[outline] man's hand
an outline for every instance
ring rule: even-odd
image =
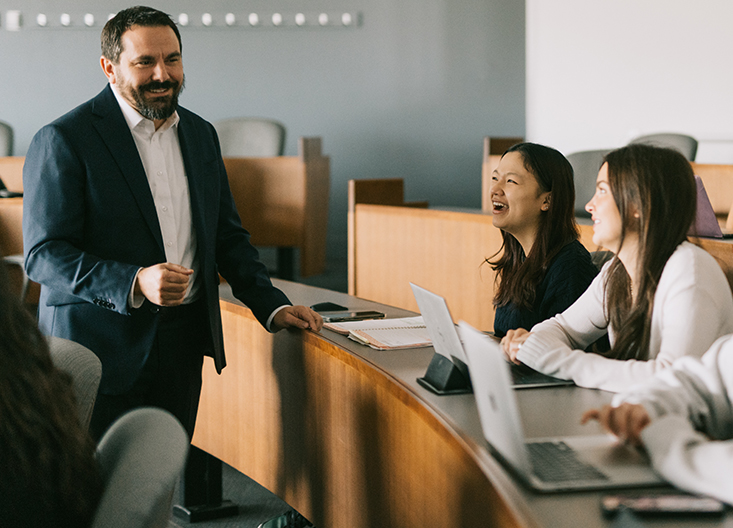
[[[651,420],[646,410],[643,406],[638,404],[622,403],[619,407],[614,407],[607,405],[599,409],[592,409],[585,412],[581,419],[581,424],[585,424],[590,420],[597,420],[605,430],[617,436],[620,440],[628,442],[634,445],[641,445],[641,431],[649,424]]]
[[[516,364],[520,364],[520,361],[516,359],[518,353],[521,346],[531,334],[531,333],[524,329],[520,328],[514,330],[509,330],[501,340],[502,349],[508,360]]]
[[[310,308],[300,305],[295,306],[288,306],[278,311],[271,322],[272,330],[276,331],[283,328],[292,327],[296,327],[302,329],[309,329],[315,332],[319,332],[323,324],[323,320],[321,316]]]
[[[177,264],[164,263],[141,269],[138,274],[134,294],[142,293],[151,303],[162,306],[177,306],[181,304],[184,298],[193,270]]]

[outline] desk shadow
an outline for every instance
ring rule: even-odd
[[[276,378],[280,395],[281,439],[281,463],[278,468],[277,483],[275,493],[285,498],[295,493],[302,501],[304,483],[308,492],[309,509],[301,513],[317,526],[322,526],[324,518],[324,491],[323,459],[317,432],[313,426],[313,420],[308,411],[313,408],[311,396],[314,390],[319,390],[307,379],[302,336],[299,330],[287,330],[276,333],[273,340],[272,368]]]
[[[364,475],[364,480],[360,484],[364,487],[362,511],[366,518],[362,526],[375,526],[386,527],[393,526],[392,513],[386,505],[390,505],[389,496],[389,491],[384,485],[385,474],[381,467],[386,454],[386,449],[381,437],[379,428],[380,418],[379,408],[375,400],[366,398],[361,401],[355,410],[355,423],[358,424],[356,437],[359,445],[355,447],[359,453],[358,462],[362,467],[355,468],[358,474]]]

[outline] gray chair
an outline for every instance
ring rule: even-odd
[[[104,490],[92,524],[92,528],[164,528],[168,526],[171,515],[174,489],[184,467],[189,445],[189,438],[179,421],[165,410],[154,408],[140,408],[129,412],[117,420],[102,437],[97,448],[97,456],[104,485]]]
[[[690,161],[694,161],[695,159],[698,146],[698,141],[694,138],[688,135],[676,133],[658,133],[656,134],[643,135],[634,139],[629,143],[640,143],[676,149],[680,152]]]
[[[215,122],[214,126],[219,137],[223,157],[271,157],[283,155],[284,150],[286,130],[283,124],[277,121],[268,119],[243,117],[223,120]]]
[[[12,156],[14,136],[12,127],[7,123],[0,121],[0,156]]]
[[[71,375],[77,403],[80,423],[88,429],[97,395],[102,373],[102,366],[100,360],[92,351],[78,343],[51,335],[48,340],[51,356],[55,366],[61,370]]]
[[[594,194],[598,172],[603,162],[603,157],[611,150],[607,149],[597,150],[580,151],[568,155],[567,158],[573,168],[574,173],[575,195],[575,212],[576,216],[585,217],[591,217],[585,210],[585,206],[590,200]]]

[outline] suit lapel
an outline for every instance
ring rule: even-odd
[[[197,131],[184,111],[179,107],[179,116],[178,133],[180,146],[189,187],[192,219],[194,228],[199,237],[199,252],[203,247],[203,241],[201,237],[205,236],[203,214],[205,207],[203,203],[205,194],[202,188],[205,184],[204,171],[201,166],[202,158],[198,145],[201,144]]]
[[[93,100],[92,111],[95,116],[94,125],[108,148],[116,164],[126,180],[136,201],[142,215],[159,245],[160,249],[164,254],[164,247],[162,237],[154,202],[148,181],[135,143],[126,121],[109,85]]]

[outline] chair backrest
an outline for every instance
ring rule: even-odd
[[[680,152],[690,161],[694,161],[695,159],[698,146],[698,141],[694,138],[688,135],[676,133],[658,133],[656,134],[643,135],[634,139],[629,143],[640,143],[676,149]]]
[[[48,341],[52,359],[56,367],[70,374],[73,380],[74,391],[76,396],[80,423],[88,429],[97,395],[102,373],[102,365],[97,356],[89,349],[75,342],[62,338],[51,336]]]
[[[590,200],[594,194],[598,172],[603,162],[603,157],[611,150],[607,149],[595,150],[581,151],[570,154],[566,157],[573,167],[574,174],[575,196],[575,212],[576,216],[587,217],[591,217],[585,210],[585,206]]]
[[[0,121],[0,157],[12,156],[13,148],[13,142],[14,138],[13,131],[12,127],[7,123]]]
[[[284,150],[286,129],[283,124],[274,120],[242,117],[223,120],[215,122],[214,126],[218,134],[223,157],[271,157],[283,155]]]
[[[117,420],[102,437],[97,449],[97,457],[105,487],[91,528],[164,528],[168,526],[172,508],[173,491],[184,467],[189,445],[188,435],[176,418],[166,411],[155,408],[140,408],[129,412]]]

